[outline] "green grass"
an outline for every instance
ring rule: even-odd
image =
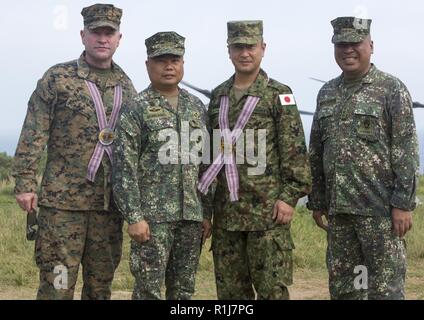
[[[13,194],[12,182],[0,182],[0,293],[5,290],[11,291],[11,298],[23,290],[30,290],[29,300],[34,298],[38,282],[38,270],[33,259],[34,242],[26,241],[25,236],[26,214],[16,205]],[[316,226],[309,212],[304,208],[298,208],[292,226],[292,233],[296,248],[294,252],[295,276],[294,282],[307,283],[319,283],[325,286],[326,282],[325,256],[326,244],[325,232]],[[416,209],[413,216],[414,222],[413,228],[406,238],[407,242],[408,255],[407,293],[414,299],[424,299],[424,204]],[[208,241],[203,249],[196,281],[196,290],[195,299],[216,299],[213,269],[213,260],[210,250],[210,241]],[[124,226],[124,245],[122,259],[116,273],[112,288],[116,292],[126,291],[125,298],[130,298],[134,280],[129,270],[128,258],[129,254],[129,240]],[[419,197],[424,201],[424,179],[422,176],[419,188]],[[77,287],[77,292],[81,287],[81,275]]]
[[[325,231],[317,227],[309,211],[304,206],[297,209],[292,225],[291,232],[295,244],[294,257],[294,266],[301,269],[318,270],[325,268],[326,235]]]

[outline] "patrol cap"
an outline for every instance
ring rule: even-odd
[[[263,40],[263,24],[262,20],[247,20],[243,21],[231,21],[227,22],[227,30],[228,34],[227,43],[228,45],[237,44],[255,44]]]
[[[185,38],[175,32],[171,31],[165,32],[159,32],[150,37],[145,40],[145,43],[147,51],[147,56],[150,58],[156,57],[162,55],[169,54],[179,56],[183,56],[185,52],[184,41],[185,43]]]
[[[90,30],[93,30],[100,27],[110,27],[115,30],[119,30],[121,15],[122,17],[122,9],[114,7],[112,4],[95,4],[88,7],[82,9],[81,13],[84,19],[84,26]]]
[[[333,44],[346,42],[349,43],[358,43],[364,40],[370,33],[371,19],[364,19],[353,17],[339,17],[331,21],[334,30],[334,34],[332,38],[332,42]]]

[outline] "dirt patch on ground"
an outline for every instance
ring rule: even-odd
[[[297,270],[294,275],[294,283],[290,288],[290,295],[292,300],[328,300],[329,298],[328,285],[326,271],[316,272]],[[6,286],[4,287],[0,286],[0,300],[31,300],[36,298],[36,288],[14,287]],[[424,299],[424,277],[410,276],[407,279],[406,291],[408,300],[419,300]],[[112,300],[127,300],[131,299],[132,291],[113,290],[112,295]],[[196,292],[194,299],[216,299],[215,293],[212,294],[209,288],[207,292]],[[81,288],[77,287],[75,295],[75,299],[80,299],[80,294]],[[204,291],[203,286],[199,286],[197,291]]]

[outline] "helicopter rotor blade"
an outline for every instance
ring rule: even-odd
[[[309,79],[319,82],[324,83],[326,83],[326,81],[316,78],[312,77],[309,77]]]
[[[211,91],[204,89],[199,88],[185,81],[181,81],[181,82],[183,85],[188,87],[204,95],[208,98],[210,99],[211,97]],[[299,113],[305,115],[314,115],[314,113],[312,112],[299,110]]]
[[[312,115],[313,117],[314,113],[314,112],[305,111],[299,110],[299,113],[305,115]]]
[[[186,86],[204,95],[208,98],[210,99],[211,97],[211,91],[204,89],[199,88],[187,82],[182,80],[181,83]]]

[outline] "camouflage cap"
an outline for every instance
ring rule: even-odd
[[[84,26],[91,30],[101,27],[110,27],[116,30],[119,30],[121,15],[122,17],[122,9],[117,8],[110,4],[96,4],[82,9],[81,13],[84,19]]]
[[[183,56],[185,51],[184,42],[186,39],[177,33],[172,31],[166,32],[159,32],[150,37],[145,40],[145,44],[147,49],[147,54],[149,58],[157,57],[161,55],[170,54],[178,56]]]
[[[342,42],[351,43],[357,43],[363,41],[370,33],[371,19],[364,19],[353,17],[339,17],[331,21],[334,30],[334,34],[332,38],[332,43],[344,43]]]
[[[255,44],[263,40],[263,22],[260,20],[254,20],[252,21],[231,21],[227,22],[227,29],[228,35],[227,44],[230,45],[238,43],[239,44]]]

